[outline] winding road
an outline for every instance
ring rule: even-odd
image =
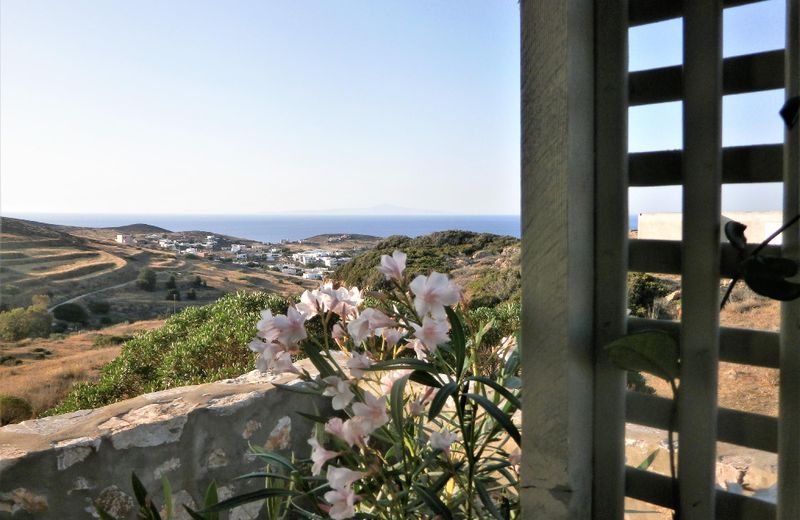
[[[68,303],[72,303],[85,297],[89,296],[106,291],[115,289],[127,286],[132,284],[136,282],[136,278],[134,280],[111,286],[85,293],[67,300],[59,303],[47,309],[48,312],[52,312],[56,308],[60,306]]]

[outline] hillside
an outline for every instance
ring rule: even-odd
[[[370,289],[385,287],[383,276],[375,267],[380,264],[380,256],[400,249],[408,255],[407,271],[410,275],[425,274],[434,271],[450,274],[464,290],[466,299],[472,308],[495,305],[505,301],[519,302],[520,296],[520,280],[519,257],[520,253],[519,240],[513,237],[463,231],[444,231],[414,238],[402,236],[391,236],[375,245],[374,249],[359,255],[336,271],[334,277],[348,284]]]

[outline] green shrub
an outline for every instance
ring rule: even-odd
[[[204,286],[204,282],[202,278],[198,275],[193,279],[192,283],[192,287],[198,288]]]
[[[21,398],[14,396],[0,394],[0,426],[4,426],[10,424],[19,422],[28,419],[32,417],[32,408],[29,402]]]
[[[186,295],[186,299],[189,300],[196,300],[197,298],[196,293],[194,289],[190,289],[187,293]]]
[[[168,280],[165,284],[165,288],[170,289],[176,289],[177,287],[176,283],[176,279],[174,275],[170,275],[169,279]]]
[[[119,356],[103,368],[100,381],[77,384],[62,403],[46,413],[50,415],[101,406],[146,393],[180,386],[204,383],[237,376],[254,368],[255,355],[246,347],[256,333],[255,325],[260,318],[260,310],[268,308],[275,313],[285,313],[289,303],[286,299],[262,293],[247,293],[242,292],[227,296],[210,305],[190,307],[170,317],[161,328],[141,333],[125,343]],[[319,325],[310,320],[307,325],[310,334],[319,334]]]
[[[20,294],[21,290],[20,288],[14,285],[10,284],[5,284],[0,287],[0,294],[7,296],[12,296]]]
[[[171,301],[181,301],[181,297],[180,292],[176,289],[172,289],[168,291],[165,299]]]
[[[65,303],[53,309],[53,315],[56,319],[74,323],[87,324],[89,320],[89,316],[86,310],[78,304],[72,303]]]
[[[87,305],[90,311],[95,314],[107,314],[110,310],[110,303],[106,301],[95,300],[94,301],[90,301]]]
[[[0,339],[7,341],[17,341],[24,338],[33,337],[46,337],[50,334],[52,318],[50,314],[43,308],[36,306],[32,306],[27,308],[16,308],[8,311],[0,312]]]
[[[628,274],[628,306],[632,316],[643,317],[647,317],[649,312],[653,307],[654,301],[656,298],[664,296],[670,292],[670,288],[667,284],[651,275],[644,273],[635,272]]]
[[[156,287],[156,273],[150,269],[145,267],[140,270],[139,275],[137,279],[136,284],[138,288],[147,291],[154,291]]]

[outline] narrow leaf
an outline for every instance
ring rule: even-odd
[[[724,226],[724,232],[729,242],[739,251],[745,251],[747,242],[744,232],[747,226],[739,222],[733,220],[727,221]]]
[[[394,382],[391,388],[390,400],[392,420],[400,438],[402,439],[404,430],[403,426],[404,396],[404,392],[409,376],[405,376]]]
[[[329,419],[325,418],[321,416],[310,414],[303,412],[296,411],[295,413],[305,418],[318,423],[325,424]]]
[[[206,494],[204,498],[204,507],[210,507],[218,503],[218,495],[216,483],[214,480],[209,485],[207,489]],[[219,513],[210,513],[204,516],[205,520],[219,520]]]
[[[516,442],[519,446],[521,442],[521,435],[519,431],[512,421],[510,416],[503,412],[484,396],[472,393],[468,393],[464,395],[479,404],[493,418],[497,421]]]
[[[516,396],[496,381],[484,376],[472,376],[467,379],[485,384],[493,389],[511,403],[513,407],[517,409],[521,408],[521,403],[518,397]]]
[[[274,497],[287,497],[300,495],[297,491],[287,489],[267,488],[232,497],[200,511],[201,514],[223,511],[245,504],[262,500]]]
[[[421,370],[415,370],[410,374],[409,379],[413,381],[430,387],[439,388],[442,386],[441,382],[429,373]]]
[[[317,396],[321,395],[320,391],[310,388],[304,384],[300,384],[290,385],[277,383],[273,383],[273,386],[282,390],[289,391],[295,393],[311,395]]]
[[[433,419],[438,416],[445,404],[448,397],[456,393],[457,385],[454,381],[446,384],[438,390],[431,403],[428,418]]]
[[[290,471],[297,471],[297,469],[289,460],[282,456],[275,453],[269,452],[264,451],[256,449],[255,452],[255,456],[278,464],[284,467]]]
[[[369,371],[379,371],[391,369],[406,369],[419,370],[435,374],[439,373],[434,365],[422,360],[410,358],[397,358],[378,362],[365,369]]]
[[[142,507],[146,507],[148,500],[148,494],[146,489],[141,482],[137,475],[133,472],[131,477],[134,494],[138,504]]]
[[[174,508],[172,492],[171,487],[169,481],[166,476],[162,476],[162,486],[163,490],[164,504],[166,512],[166,516],[168,520],[172,520],[174,515]]]
[[[184,504],[183,507],[184,509],[190,517],[194,520],[208,520],[208,517],[201,515]]]
[[[642,470],[646,470],[652,465],[656,458],[660,450],[656,449],[645,458],[637,467],[637,469]]]
[[[466,342],[463,325],[457,313],[450,307],[446,305],[445,310],[451,325],[451,342],[456,358],[456,377],[458,380],[463,372],[466,356]]]
[[[97,513],[101,520],[116,520],[116,519],[100,507],[96,506],[95,506]]]
[[[426,489],[423,487],[414,485],[413,488],[423,501],[431,507],[434,511],[445,519],[452,520],[452,515],[448,507],[436,496],[432,494]]]
[[[493,502],[484,484],[481,480],[477,479],[474,482],[477,491],[481,501],[487,509],[496,519],[500,520],[504,520],[503,516],[497,508]]]

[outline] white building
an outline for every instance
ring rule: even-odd
[[[136,244],[136,240],[131,236],[133,235],[125,234],[117,234],[116,237],[116,242],[125,245],[134,245]]]
[[[673,213],[640,213],[638,217],[638,239],[675,240],[682,240],[682,213],[675,212]],[[770,211],[766,212],[722,212],[722,225],[731,220],[738,221],[746,226],[745,235],[749,243],[758,243],[762,241],[772,233],[782,226],[782,213],[778,211]],[[782,236],[778,236],[769,243],[773,245],[780,245]],[[720,236],[722,242],[728,242],[722,230]]]

